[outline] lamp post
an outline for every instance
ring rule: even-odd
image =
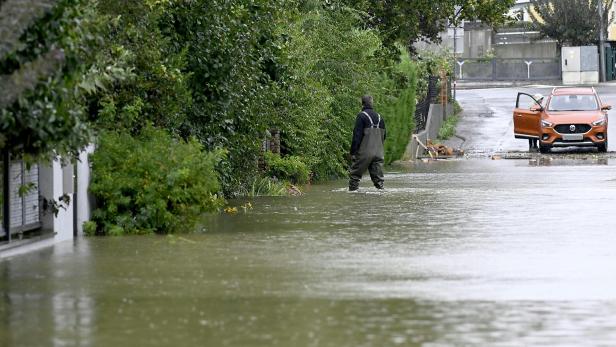
[[[599,55],[600,71],[599,75],[601,83],[606,81],[606,76],[605,69],[606,71],[605,54],[604,40],[605,42],[604,33],[603,10],[603,0],[598,0],[599,22]]]
[[[452,75],[453,91],[452,95],[454,103],[456,99],[456,82],[455,65],[457,61],[457,25],[454,24],[453,33],[454,31],[453,44],[453,56],[454,64],[452,64],[453,71]]]
[[[453,92],[452,94],[454,103],[456,99],[456,68],[455,68],[457,61],[457,30],[459,23],[459,18],[463,8],[461,5],[456,10],[450,24],[453,24],[453,58],[454,62],[452,65],[453,72],[452,74]]]

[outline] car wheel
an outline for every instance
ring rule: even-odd
[[[550,147],[550,146],[541,145],[540,143],[539,148],[540,153],[545,154],[545,153],[549,153],[551,148]]]
[[[608,148],[608,142],[606,141],[603,143],[598,145],[598,151],[602,153],[606,153]]]

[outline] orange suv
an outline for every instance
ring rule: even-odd
[[[608,116],[607,111],[611,109],[611,105],[603,104],[594,88],[561,87],[553,89],[550,95],[546,97],[534,96],[524,93],[518,93],[515,109],[513,113],[514,129],[515,138],[535,140],[539,140],[539,149],[541,153],[548,153],[552,147],[591,146],[597,147],[599,152],[606,152],[608,144]]]

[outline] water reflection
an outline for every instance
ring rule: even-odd
[[[576,166],[599,165],[609,165],[609,161],[607,157],[593,156],[578,158],[574,159],[553,157],[549,156],[540,156],[542,157],[533,158],[528,161],[528,166]]]
[[[34,254],[0,263],[3,300],[0,306],[0,313],[6,323],[0,329],[0,346],[93,346],[91,338],[94,325],[94,300],[83,288],[79,280],[80,276],[89,271],[88,256],[81,257],[88,252],[87,244],[82,244],[76,255],[73,251],[72,245],[69,243]],[[73,264],[66,263],[67,258],[75,257],[81,261]]]
[[[495,161],[455,161],[420,164],[388,174],[386,191],[375,191],[367,181],[357,194],[345,192],[346,181],[312,187],[305,197],[251,199],[254,209],[235,215],[210,216],[203,222],[204,233],[167,237],[90,238],[0,262],[0,346],[344,346],[475,345],[486,346],[553,345],[591,346],[611,344],[616,340],[616,250],[616,221],[613,217],[616,167],[605,164],[528,166],[527,161]],[[230,202],[240,207],[244,201]]]

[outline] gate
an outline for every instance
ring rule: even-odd
[[[522,80],[558,80],[562,79],[561,63],[559,58],[493,58],[489,59],[481,58],[461,58],[456,60],[455,71],[458,80],[495,81]]]
[[[28,169],[22,161],[11,161],[9,172],[9,190],[10,224],[11,238],[14,236],[22,236],[25,232],[41,228],[40,216],[39,171],[38,165],[33,165]],[[4,228],[0,225],[0,238],[5,240],[9,239]],[[7,203],[2,200],[2,204]]]
[[[616,80],[616,46],[613,44],[605,47],[605,56],[606,76],[606,81]]]

